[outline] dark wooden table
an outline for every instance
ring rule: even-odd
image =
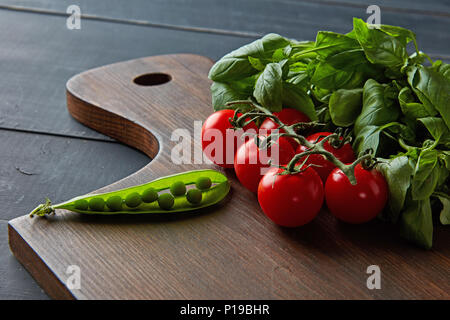
[[[368,0],[322,1],[250,0],[244,1],[194,0],[190,1],[138,0],[125,2],[117,0],[77,1],[83,15],[80,30],[69,30],[66,26],[66,9],[73,1],[49,0],[0,0],[0,170],[0,299],[47,299],[46,295],[9,252],[7,234],[7,221],[27,212],[42,200],[42,194],[47,195],[57,202],[102,187],[130,174],[151,161],[145,155],[83,126],[71,118],[66,110],[65,83],[73,75],[91,68],[115,62],[146,56],[170,53],[197,53],[217,60],[224,54],[268,32],[276,32],[299,40],[313,39],[318,29],[345,32],[351,29],[351,17],[356,16],[366,19],[366,7],[374,2]],[[423,1],[400,0],[394,1],[382,0],[376,2],[381,8],[381,23],[398,25],[412,29],[416,32],[420,48],[434,57],[450,62],[450,2],[435,0]]]

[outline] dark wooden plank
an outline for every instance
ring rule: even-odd
[[[316,3],[321,5],[351,7],[358,7],[362,8],[376,3],[379,7],[385,7],[389,10],[396,9],[400,9],[406,12],[413,10],[421,11],[425,13],[436,12],[441,12],[450,13],[450,4],[448,1],[436,0],[420,1],[422,0],[379,0],[375,1],[369,0],[297,0],[293,1],[285,0],[271,0],[271,2],[277,3],[281,6],[289,4],[290,2],[305,3]],[[129,1],[125,4],[123,1],[118,0],[100,1],[79,0],[75,3],[89,10],[90,13],[111,15],[112,13],[123,14],[122,18],[126,17],[130,19],[129,13],[137,13],[139,9],[147,6],[145,2],[150,2],[143,0],[137,0]],[[74,3],[69,0],[1,0],[0,4],[7,5],[22,6],[30,8],[43,8],[55,10],[64,10],[70,5]],[[179,7],[198,6],[199,0],[173,0],[169,1],[175,4]],[[152,0],[152,5],[156,8],[161,7],[166,8],[168,1],[160,0]],[[242,5],[242,1],[236,0],[228,0],[228,6],[238,8]],[[213,7],[220,2],[219,0],[211,0],[207,2]],[[261,1],[257,1],[263,5],[268,1],[260,0]]]
[[[77,2],[84,14],[140,21],[147,21],[160,24],[234,31],[257,34],[273,32],[301,40],[314,39],[318,30],[330,30],[340,32],[348,32],[351,28],[353,17],[367,18],[366,8],[370,1],[359,3],[355,0],[347,1],[311,1],[257,0],[237,1],[205,0],[187,1],[183,0],[165,1],[151,1],[141,0],[133,1],[133,5],[118,0],[112,1],[107,0],[93,1],[83,0]],[[430,2],[401,0],[401,2],[386,0],[380,3],[382,23],[397,25],[411,29],[416,32],[421,49],[427,53],[445,55],[450,55],[449,50],[450,37],[446,31],[450,26],[450,5],[446,2],[434,1]],[[68,6],[73,3],[69,1],[42,0],[18,2],[27,7],[65,12]],[[408,11],[409,8],[426,8],[436,14],[426,14],[419,11]],[[13,0],[1,0],[7,4]],[[384,4],[387,10],[382,10]],[[391,8],[398,8],[394,12]]]
[[[341,6],[365,8],[370,5],[378,5],[384,12],[384,10],[396,12],[410,12],[433,15],[441,15],[443,14],[450,15],[450,4],[448,1],[436,0],[420,1],[422,0],[379,0],[375,1],[371,0],[296,0],[302,2],[314,2],[322,5],[337,6]],[[286,0],[279,0],[280,4]],[[25,2],[31,2],[30,0]]]
[[[31,219],[26,216],[9,221],[11,246],[20,261],[28,259],[28,268],[52,297],[66,297],[70,294],[79,299],[110,298],[160,299],[175,298],[200,299],[297,299],[301,298],[394,299],[415,299],[450,298],[449,270],[450,266],[450,233],[442,226],[436,226],[434,250],[424,251],[404,242],[393,227],[378,220],[359,226],[338,223],[335,218],[324,210],[312,223],[302,228],[290,229],[279,228],[263,215],[254,195],[240,185],[231,172],[227,171],[233,189],[226,202],[198,213],[155,218],[150,215],[118,216],[87,216],[60,210],[57,215],[46,218]],[[209,59],[192,55],[173,55],[140,59],[92,70],[73,78],[68,84],[68,104],[70,112],[80,121],[120,140],[132,145],[153,156],[157,139],[160,150],[157,157],[145,168],[125,179],[102,189],[110,190],[142,183],[150,179],[194,168],[204,168],[208,165],[174,164],[171,160],[171,148],[176,144],[169,141],[173,130],[183,128],[193,132],[194,120],[203,120],[210,112],[209,82],[205,76],[212,63]],[[163,85],[151,87],[139,87],[131,82],[136,75],[148,72],[164,72],[170,74],[173,80]],[[366,287],[367,267],[374,264],[380,266],[382,274],[382,289],[370,290]],[[65,285],[67,278],[66,269],[68,265],[79,265],[83,281],[80,289],[70,290]],[[47,268],[35,267],[42,264],[43,260]],[[198,146],[199,140],[191,141]]]
[[[103,136],[79,124],[70,117],[64,107],[63,89],[66,80],[74,74],[93,67],[124,60],[155,54],[182,52],[198,53],[216,59],[235,48],[253,39],[247,38],[172,30],[89,20],[83,20],[82,30],[69,30],[65,28],[65,17],[1,10],[0,17],[3,26],[0,30],[0,39],[4,45],[0,49],[0,59],[3,63],[0,81],[1,111],[0,118],[0,127],[24,130],[39,131],[109,140]],[[171,2],[155,3],[160,7],[151,7],[152,2],[142,2],[139,11],[133,6],[127,6],[128,10],[162,21],[174,21],[179,24],[199,25],[209,27],[216,27],[240,30],[244,27],[251,31],[266,32],[273,31],[302,39],[313,39],[318,29],[329,29],[344,32],[350,28],[352,11],[348,12],[348,8],[334,8],[300,4],[308,7],[288,7],[299,5],[290,2],[279,11],[274,3],[258,6],[245,3],[237,8],[222,2],[214,6],[203,5],[196,1],[193,6],[179,6]],[[401,23],[405,19],[411,19],[406,25],[418,31],[419,43],[425,52],[428,46],[437,52],[449,53],[450,34],[443,32],[435,32],[435,30],[448,30],[450,19],[413,15],[404,16],[395,14],[392,21]],[[116,15],[121,7],[103,4],[105,8],[117,8]],[[319,12],[323,19],[316,18]]]
[[[65,17],[0,10],[0,20],[2,24],[0,31],[0,60],[2,64],[0,82],[0,127],[53,133],[100,139],[106,139],[104,136],[78,123],[69,116],[65,106],[65,83],[72,75],[90,68],[110,63],[149,55],[178,52],[199,53],[217,59],[225,53],[246,43],[249,39],[236,37],[161,29],[95,21],[83,21],[82,30],[67,30]]]
[[[150,160],[147,156],[126,146],[116,143],[92,141],[81,139],[72,139],[15,132],[0,130],[0,150],[2,150],[2,160],[0,164],[0,202],[2,206],[0,213],[0,220],[9,220],[28,211],[43,201],[43,197],[47,196],[57,201],[62,201],[93,190],[116,181],[128,175],[147,164]]]
[[[7,299],[48,299],[48,297],[45,293],[33,279],[30,275],[11,253],[8,244],[7,222],[0,220],[0,300]]]

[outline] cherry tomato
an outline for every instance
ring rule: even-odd
[[[244,130],[233,130],[230,120],[234,115],[235,110],[225,109],[216,112],[210,115],[204,122],[201,133],[202,141],[202,149],[206,156],[217,165],[227,168],[233,168],[234,156],[238,147],[243,144],[241,137],[245,131],[254,130],[254,133],[257,133],[257,125],[253,122],[244,127]]]
[[[276,175],[284,169],[277,168],[273,168],[261,179],[258,189],[258,201],[263,211],[272,221],[278,225],[288,227],[296,227],[304,225],[308,223],[315,218],[322,207],[324,196],[323,184],[318,174],[310,167],[304,171],[296,174]]]
[[[327,160],[322,155],[318,154],[313,154],[308,157],[307,164],[314,164],[318,166],[313,168],[319,175],[324,183],[326,182],[328,176],[335,167],[335,165]],[[355,159],[354,153],[352,148],[349,143],[345,143],[341,148],[337,149],[330,145],[328,141],[324,145],[325,150],[329,151],[337,158],[344,163],[352,163]],[[323,137],[328,136],[332,134],[331,132],[318,132],[307,137],[307,140],[312,143],[318,142],[323,139]],[[300,145],[297,149],[296,153],[300,153],[306,151],[307,147]],[[304,158],[301,158],[299,162],[300,163],[304,162]],[[320,136],[324,136],[321,138],[319,139]]]
[[[310,120],[306,115],[299,111],[295,109],[289,108],[285,108],[281,110],[283,111],[272,113],[280,119],[280,121],[287,125],[291,125],[300,122],[309,122]],[[270,133],[270,131],[279,128],[278,124],[271,119],[267,117],[263,122],[260,127],[261,129],[265,129],[269,131],[268,133]]]
[[[235,156],[234,167],[237,177],[243,186],[253,192],[257,192],[259,182],[270,166],[268,163],[269,158],[275,166],[277,164],[283,165],[287,164],[294,156],[295,154],[294,150],[286,138],[280,137],[270,148],[264,149],[259,149],[252,138],[238,149]]]
[[[278,112],[272,113],[279,118],[281,122],[287,125],[291,125],[300,122],[310,122],[310,119],[306,115],[299,111],[295,109],[289,108],[285,108]],[[276,129],[280,126],[270,118],[266,118],[261,125],[259,129],[263,129],[267,130],[267,134],[270,134],[271,131]],[[298,144],[294,139],[288,138],[294,149],[297,148]],[[284,130],[280,130],[280,132],[285,132]]]
[[[338,168],[334,169],[327,179],[325,186],[325,196],[327,205],[331,213],[341,220],[350,223],[357,224],[369,221],[376,217],[384,208],[388,199],[388,186],[386,181],[382,174],[375,169],[366,170],[359,163],[355,168],[355,176],[357,180],[357,185],[351,185],[346,175]]]

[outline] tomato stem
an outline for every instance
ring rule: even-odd
[[[252,110],[242,114],[238,117],[239,110],[236,110],[235,115],[232,121],[233,126],[242,128],[250,122],[246,121],[250,116],[251,119],[270,118],[278,125],[276,132],[272,132],[263,139],[258,140],[257,145],[263,148],[269,146],[271,142],[276,140],[281,136],[293,138],[299,143],[307,148],[306,151],[296,154],[287,165],[286,167],[279,166],[288,174],[294,174],[304,171],[308,166],[305,168],[306,159],[301,165],[296,165],[300,160],[313,154],[320,154],[342,171],[348,178],[351,184],[354,185],[357,183],[354,172],[357,164],[362,163],[363,166],[374,162],[371,152],[366,152],[351,164],[345,164],[324,148],[324,144],[327,142],[337,149],[341,147],[346,143],[351,141],[350,133],[346,130],[339,128],[336,132],[328,136],[320,137],[321,140],[314,143],[309,142],[304,136],[297,133],[294,129],[303,128],[308,128],[307,123],[297,123],[290,125],[284,124],[278,117],[274,115],[267,109],[258,104],[252,97],[247,100],[241,100],[229,102],[225,105],[229,106],[245,104],[251,106]],[[310,127],[324,125],[319,123],[313,123]],[[282,128],[285,132],[279,132]]]

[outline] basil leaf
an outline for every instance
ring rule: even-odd
[[[376,154],[378,148],[380,131],[382,126],[395,122],[400,113],[396,105],[394,105],[393,92],[395,89],[386,85],[380,84],[374,80],[370,79],[365,84],[363,90],[363,105],[361,113],[357,118],[355,122],[354,131],[356,139],[353,146],[357,153],[360,153],[371,147]]]
[[[271,63],[267,64],[264,70],[259,77],[256,82],[255,87],[253,94],[257,101],[264,107],[268,109],[273,112],[281,111],[282,107],[282,70],[281,66],[277,63]]]
[[[315,45],[315,41],[299,41],[290,39],[290,45],[285,47],[284,51],[284,55],[290,58],[291,59],[296,60],[295,56],[301,53],[302,52],[307,52],[312,50],[310,49],[314,49]],[[311,54],[315,57],[315,53]],[[310,54],[306,54],[307,57]]]
[[[442,118],[434,117],[425,117],[427,118],[422,118],[418,119],[419,121],[423,123],[430,133],[434,139],[435,140],[440,142],[438,143],[446,144],[450,143],[450,131],[444,122]]]
[[[349,71],[343,70],[339,70],[335,68],[330,64],[323,62],[321,62],[315,70],[314,74],[311,79],[311,83],[320,88],[334,90],[341,87],[351,79],[354,73],[353,69]]]
[[[434,62],[431,68],[442,75],[447,79],[450,80],[450,64],[444,63],[440,60],[438,60]]]
[[[393,69],[399,69],[407,61],[408,57],[405,44],[402,40],[388,34],[378,29],[369,27],[365,21],[354,17],[353,23],[355,34],[358,41],[363,49],[368,60],[373,63],[380,64]]]
[[[349,81],[346,82],[342,87],[342,89],[353,89],[362,88],[365,82],[368,78],[366,74],[363,72],[359,71],[355,71]]]
[[[429,250],[432,246],[433,230],[431,205],[429,197],[419,201],[410,201],[407,205],[406,209],[403,211],[401,219],[400,230],[402,236],[420,246]]]
[[[280,60],[282,61],[277,62],[281,68],[282,72],[282,79],[286,79],[289,72],[289,64],[287,59]]]
[[[311,79],[312,84],[325,89],[335,90],[341,88],[353,89],[354,88],[362,85],[362,74],[358,74],[356,78],[358,81],[349,85],[350,81],[355,78],[356,71],[360,65],[368,63],[362,50],[358,49],[359,50],[352,50],[341,52],[329,57],[325,60],[320,62],[315,69]]]
[[[450,100],[450,81],[441,74],[431,69],[429,69],[423,66],[415,66],[409,68],[407,72],[409,84],[412,88],[429,113],[434,116],[439,112],[446,124],[449,129],[450,127],[450,113],[448,110],[448,104]]]
[[[344,51],[355,49],[360,49],[360,45],[356,40],[349,37],[345,35],[333,32],[324,31],[320,31],[317,33],[316,40],[314,50],[317,54],[324,58],[337,53]]]
[[[372,125],[368,125],[359,130],[353,144],[353,148],[356,152],[356,154],[360,154],[366,150],[371,149],[376,154],[379,145],[380,135],[381,131],[379,126]]]
[[[400,90],[398,97],[401,109],[403,114],[407,117],[415,119],[430,116],[434,114],[430,114],[423,104],[415,102],[412,91],[409,87],[405,87]]]
[[[379,29],[390,36],[395,37],[399,40],[405,45],[411,41],[416,42],[416,35],[411,30],[396,26],[385,25],[381,25]]]
[[[298,61],[289,65],[289,71],[295,74],[295,73],[300,72],[304,72],[307,70],[308,64],[304,62]]]
[[[231,81],[241,79],[253,75],[258,71],[252,66],[247,57],[243,57],[241,58],[229,56],[225,56],[213,65],[209,72],[208,76],[211,80],[220,82],[221,81]]]
[[[217,82],[213,82],[211,86],[212,100],[213,107],[215,111],[225,109],[229,109],[231,108],[226,106],[227,102],[239,100],[246,100],[251,94],[251,90],[250,92],[244,91],[246,90],[236,88],[236,87],[229,84]],[[240,105],[236,105],[232,107],[235,108],[239,107],[242,109],[248,108],[248,106]]]
[[[265,66],[261,61],[260,59],[249,56],[248,59],[250,63],[253,68],[259,71],[263,71],[265,67]]]
[[[440,151],[438,157],[443,161],[445,166],[448,171],[450,171],[450,151]]]
[[[449,225],[450,223],[450,200],[448,196],[440,195],[437,196],[441,202],[443,207],[440,213],[440,222],[444,225]]]
[[[249,44],[245,45],[238,49],[233,51],[225,56],[223,57],[247,58],[250,56],[261,59],[267,59],[271,58],[277,49],[283,48],[291,43],[287,39],[277,34],[271,33],[266,35],[260,39],[254,41]]]
[[[397,122],[393,122],[383,126],[382,129],[386,129],[389,132],[409,142],[414,143],[415,141],[416,136],[415,131],[415,127],[410,127],[410,125],[405,124]]]
[[[257,45],[258,54],[253,54],[251,50],[248,53],[249,56],[254,55],[261,58],[269,58],[273,56],[279,48],[284,48],[290,44],[289,40],[277,34],[273,33],[270,33],[261,38],[261,46]],[[262,45],[262,50],[260,49]]]
[[[286,81],[294,85],[298,85],[302,87],[306,87],[309,80],[309,77],[307,73],[305,72],[299,72],[295,74],[288,74],[288,78]]]
[[[435,189],[438,181],[439,176],[438,157],[438,150],[428,150],[426,149],[421,151],[415,168],[411,188],[411,195],[413,200],[423,200],[429,198]]]
[[[367,64],[368,62],[366,58],[362,49],[354,49],[352,50],[348,50],[340,52],[334,55],[327,58],[325,62],[333,66],[334,68],[342,70],[355,70],[355,67],[358,67],[363,64]]]
[[[286,54],[287,50],[284,49],[289,48],[291,47],[289,46],[284,47],[286,48],[279,48],[275,50],[272,56],[272,61],[274,62],[278,62],[289,57],[289,54]]]
[[[307,72],[307,70],[308,64],[299,61],[289,65],[289,70],[287,74],[287,78],[286,81],[293,84],[297,85],[301,85],[302,87],[306,87],[308,84],[309,80],[309,76]]]
[[[331,91],[327,89],[322,89],[317,87],[313,87],[311,91],[311,92],[315,99],[322,103],[328,104],[331,96]]]
[[[249,60],[249,57],[263,60],[266,59],[270,60],[277,49],[282,48],[290,44],[288,40],[276,34],[268,34],[262,38],[254,41],[226,55],[214,64],[209,73],[209,78],[214,81],[223,82],[227,82],[248,77],[258,72],[258,70],[254,68]]]
[[[435,189],[439,188],[444,185],[450,173],[450,172],[446,167],[446,166],[445,162],[441,161],[440,161],[436,167],[435,170],[437,173],[437,180],[436,187]],[[438,155],[438,158],[441,159],[441,155]]]
[[[413,165],[407,156],[401,156],[393,159],[385,160],[378,166],[387,181],[389,188],[389,203],[388,201],[389,215],[385,217],[395,223],[398,219],[400,213],[404,205],[408,188],[410,187],[411,179],[414,169]]]
[[[362,97],[363,89],[340,89],[334,92],[331,96],[329,102],[329,109],[331,118],[333,122],[336,126],[347,127],[352,125],[361,111],[362,105]]]
[[[346,36],[352,39],[357,40],[357,38],[355,30],[354,29],[352,30],[344,35],[346,35]]]
[[[283,99],[282,97],[283,106],[291,108],[296,109],[304,113],[312,121],[316,121],[318,119],[314,104],[310,97],[299,85],[295,85],[290,83],[284,83],[283,88]]]

